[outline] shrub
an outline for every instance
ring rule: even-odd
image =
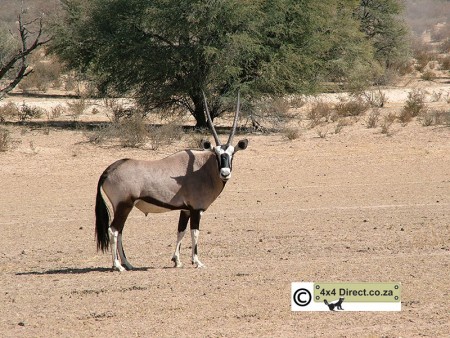
[[[32,56],[32,67],[33,71],[19,83],[19,88],[25,91],[32,89],[36,89],[44,92],[50,87],[59,85],[62,70],[62,66],[58,61],[54,59],[38,60],[35,58],[38,56]]]
[[[440,58],[439,63],[440,61],[440,68],[443,70],[450,70],[450,55],[447,55],[447,56]],[[450,42],[450,39],[449,40]]]
[[[43,115],[43,111],[41,108],[33,106],[29,106],[24,103],[20,106],[20,107],[17,112],[19,121],[21,122],[25,122],[25,121],[37,118],[39,118]]]
[[[155,150],[159,149],[163,145],[168,145],[172,143],[176,140],[180,140],[183,133],[182,127],[173,123],[169,123],[164,125],[158,126],[152,126],[149,131],[148,135],[151,142],[152,149]]]
[[[367,102],[370,106],[380,108],[384,107],[384,106],[387,101],[387,99],[386,94],[381,91],[381,89],[377,89],[376,91],[367,91],[362,93],[362,95]]]
[[[391,113],[389,113],[389,114],[383,117],[381,124],[381,133],[386,135],[389,136],[390,136],[390,132],[389,130],[391,126],[395,120],[396,116]]]
[[[368,104],[360,97],[355,97],[357,98],[352,98],[349,100],[342,100],[338,103],[336,104],[335,108],[338,115],[339,116],[343,117],[354,116],[358,116],[363,114],[368,108]]]
[[[436,79],[436,73],[430,70],[426,70],[421,76],[421,79],[425,81],[432,81]]]
[[[0,106],[0,122],[4,122],[8,119],[10,118],[14,118],[18,116],[19,109],[18,108],[14,103],[10,102],[9,102],[4,105]]]
[[[207,139],[209,135],[209,133],[200,133],[193,131],[195,132],[189,132],[187,137],[186,140],[186,144],[187,148],[191,149],[195,149],[202,148],[202,144],[203,140]]]
[[[49,116],[49,119],[55,119],[61,117],[64,112],[65,112],[65,108],[61,105],[59,104],[56,106],[51,108]]]
[[[10,136],[10,132],[6,129],[4,128],[0,128],[0,152],[4,152],[8,150],[10,146],[11,140]]]
[[[87,104],[86,99],[82,98],[68,102],[67,103],[68,109],[68,113],[72,118],[74,120],[78,120],[78,119],[83,113],[87,107]]]
[[[412,118],[417,116],[426,109],[425,100],[425,95],[423,91],[419,90],[414,90],[408,93],[408,97],[402,110],[398,118],[403,122],[409,122]]]
[[[450,125],[450,111],[444,110],[430,110],[432,111],[427,111],[422,113],[419,117],[420,123],[421,121],[422,126],[443,125]]]
[[[373,109],[368,115],[366,119],[366,127],[369,128],[376,128],[379,120],[380,113],[378,109]]]
[[[325,102],[321,100],[319,100],[314,103],[313,104],[311,108],[307,113],[307,117],[310,121],[310,128],[313,128],[318,125],[322,122],[327,122],[333,112],[333,109],[330,103]]]
[[[149,132],[143,116],[136,114],[130,118],[122,120],[116,124],[117,132],[120,142],[123,147],[139,147],[143,145],[147,142],[149,136]]]
[[[328,130],[324,129],[319,129],[316,131],[318,136],[321,138],[326,138],[327,134],[328,134]]]
[[[429,45],[417,39],[413,43],[413,55],[416,60],[415,68],[419,71],[423,71],[430,61],[435,60],[436,60],[436,54],[430,51]]]
[[[341,132],[344,127],[350,125],[351,123],[345,118],[339,118],[337,123],[335,127],[335,134],[337,134]]]
[[[291,105],[287,99],[283,98],[273,98],[269,97],[261,100],[257,102],[252,110],[252,115],[250,116],[255,127],[258,128],[260,127],[260,121],[264,121],[272,125],[276,128],[280,128],[284,126],[294,115],[288,113]]]
[[[283,136],[287,139],[291,141],[299,138],[300,136],[300,132],[298,128],[285,128],[283,131]]]

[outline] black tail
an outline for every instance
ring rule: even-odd
[[[97,250],[101,249],[104,253],[109,247],[110,240],[108,232],[109,224],[109,212],[101,193],[101,188],[103,184],[107,177],[106,171],[101,176],[98,183],[95,209],[96,221],[96,226],[95,230],[97,242]]]

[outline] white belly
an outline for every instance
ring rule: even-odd
[[[146,214],[151,213],[161,213],[171,211],[171,209],[169,209],[157,206],[153,204],[148,203],[141,200],[137,200],[134,204],[139,210]]]

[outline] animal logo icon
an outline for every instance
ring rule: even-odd
[[[326,306],[327,305],[330,311],[335,311],[335,309],[340,310],[345,310],[342,308],[342,304],[344,300],[344,297],[340,297],[338,301],[332,303],[328,303],[328,302],[325,298],[324,302]]]

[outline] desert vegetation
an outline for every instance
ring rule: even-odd
[[[4,1],[2,23],[16,38],[0,33],[3,43],[1,52],[3,68],[15,43],[26,37],[34,46],[19,63],[27,65],[23,78],[16,82],[13,67],[1,81],[8,86],[15,80],[13,94],[38,95],[53,93],[62,97],[54,104],[45,106],[7,98],[0,103],[0,123],[25,125],[30,122],[41,123],[45,127],[62,125],[85,129],[87,140],[99,145],[114,142],[126,147],[146,147],[154,150],[185,138],[188,145],[192,134],[181,126],[205,127],[203,103],[199,98],[199,89],[207,90],[214,118],[226,120],[234,108],[231,103],[238,87],[243,95],[241,125],[244,130],[256,132],[281,132],[286,140],[297,140],[311,132],[320,138],[327,138],[361,124],[373,131],[388,135],[393,126],[414,123],[424,126],[448,126],[449,91],[439,86],[448,75],[450,61],[447,17],[435,14],[444,13],[447,3],[435,0],[431,2],[405,1],[405,8],[397,1],[360,1],[357,7],[345,7],[336,13],[333,0],[301,11],[288,1],[280,1],[279,7],[259,7],[255,4],[237,4],[212,9],[191,1],[174,5],[177,11],[191,11],[198,14],[199,23],[186,16],[183,22],[150,22],[149,12],[164,18],[174,7],[144,9],[145,3],[137,0],[127,3],[121,19],[141,22],[141,27],[128,39],[130,45],[125,49],[119,45],[121,34],[131,35],[131,31],[120,31],[121,22],[112,23],[123,3],[115,0],[115,6],[105,9],[101,3],[77,0],[63,3],[35,1],[24,10],[11,1]],[[145,40],[156,48],[154,58],[188,60],[188,64],[180,62],[168,65],[149,62],[145,66],[137,50]],[[93,34],[93,43],[115,42],[108,51],[104,49],[76,50],[76,43],[86,34]],[[270,64],[260,61],[279,54],[282,43],[289,47],[290,52]],[[155,92],[160,83],[130,82],[149,78],[164,78],[167,85]],[[157,72],[171,68],[173,79],[184,73],[182,81],[169,80]],[[313,49],[300,51],[303,64],[298,64],[298,46],[314,41]],[[390,90],[406,85],[402,99],[392,98]],[[266,17],[268,21],[258,21],[253,11],[269,11],[273,17]],[[179,55],[179,44],[172,44],[170,51],[165,45],[176,40],[185,43],[185,54]],[[195,43],[184,40],[183,33],[191,30],[198,38]],[[101,26],[95,14],[107,9],[106,24]],[[327,36],[319,24],[336,31],[336,36]],[[309,27],[294,19],[308,17],[311,22]],[[226,25],[214,21],[225,12]],[[192,51],[201,52],[202,60],[193,59]],[[113,35],[107,38],[102,30],[108,26]],[[334,20],[321,20],[323,13],[329,13]],[[190,90],[192,83],[204,83],[203,87]],[[234,17],[244,20],[238,31]],[[289,28],[283,26],[281,20],[293,20]],[[201,20],[210,20],[210,26],[200,25]],[[200,73],[199,61],[208,66]],[[296,41],[283,39],[287,36],[297,36]],[[32,35],[28,24],[38,28]],[[115,74],[105,83],[105,74]],[[65,39],[69,34],[75,34],[74,39]],[[254,36],[255,30],[266,37]],[[422,13],[434,13],[435,19]],[[217,40],[207,40],[212,33]],[[227,30],[234,30],[234,35],[228,35]],[[217,71],[217,66],[230,72]],[[124,55],[123,50],[136,51]],[[51,13],[43,18],[39,13]],[[352,50],[344,56],[343,50]],[[254,50],[264,50],[265,55]],[[4,144],[11,138],[4,137]],[[174,28],[168,31],[166,24]],[[123,62],[131,65],[124,68]]]

